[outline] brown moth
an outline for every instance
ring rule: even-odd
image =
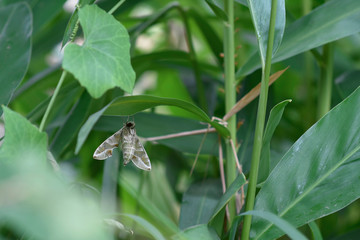
[[[103,160],[107,158],[112,156],[113,150],[114,148],[118,147],[121,142],[121,148],[123,153],[124,165],[128,164],[131,161],[139,168],[143,170],[150,171],[151,169],[151,164],[148,156],[136,133],[135,126],[135,122],[128,121],[121,129],[107,139],[98,147],[94,153],[93,158],[99,160]]]

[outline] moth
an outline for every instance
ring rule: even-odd
[[[135,127],[135,123],[131,121],[127,121],[121,129],[107,139],[96,149],[94,153],[93,158],[99,160],[103,160],[107,158],[112,156],[113,149],[117,147],[121,144],[121,148],[123,153],[124,165],[126,165],[131,161],[139,168],[143,170],[150,171],[151,169],[151,164],[148,156],[136,133]]]

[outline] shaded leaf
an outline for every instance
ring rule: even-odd
[[[335,79],[335,86],[339,93],[342,98],[345,98],[353,92],[359,85],[360,74],[360,70],[353,70],[355,71],[351,71],[345,72]]]
[[[301,137],[297,141],[283,157],[271,173],[256,197],[255,209],[274,213],[297,227],[341,209],[360,197],[360,188],[359,176],[360,168],[360,112],[353,109],[360,109],[360,87],[347,98],[334,108],[314,125]],[[282,235],[282,232],[271,223],[266,222],[258,218],[253,219],[251,236],[261,239],[276,238]]]
[[[248,0],[248,4],[252,19],[255,29],[259,45],[260,56],[263,63],[265,62],[267,45],[268,44],[269,28],[270,19],[271,11],[271,0]],[[275,31],[273,47],[273,56],[279,47],[283,37],[285,26],[285,0],[278,0],[277,3],[276,19],[275,24]]]
[[[228,17],[224,10],[217,5],[216,4],[216,3],[212,1],[214,0],[205,0],[205,1],[209,6],[218,18],[224,21],[227,21],[228,19]]]
[[[65,149],[71,143],[73,139],[76,135],[85,119],[88,115],[92,100],[89,94],[84,91],[77,103],[73,107],[67,116],[65,121],[61,127],[57,132],[50,146],[51,151],[54,155],[57,158]]]
[[[323,240],[323,238],[321,234],[321,232],[318,226],[315,221],[313,221],[308,224],[311,230],[312,234],[314,240]]]
[[[220,180],[216,179],[209,179],[202,182],[196,183],[191,185],[188,190],[184,193],[181,206],[179,224],[180,229],[185,229],[192,226],[208,223],[212,216],[222,195],[222,189],[221,185]]]
[[[276,164],[271,162],[270,157],[270,144],[271,140],[276,128],[278,125],[282,117],[284,110],[286,106],[292,100],[284,100],[276,105],[271,109],[269,117],[266,126],[264,134],[261,152],[260,164],[258,180],[258,183],[265,181],[269,174],[272,169],[273,169],[275,165]]]
[[[84,32],[85,42],[81,47],[73,43],[68,44],[65,48],[63,64],[64,69],[72,73],[79,81],[81,85],[85,87],[94,98],[98,98],[108,90],[114,87],[119,87],[128,92],[132,92],[135,79],[135,74],[130,64],[130,48],[129,37],[126,29],[110,15],[95,5],[88,5],[78,10],[80,23]]]
[[[201,121],[208,123],[219,131],[220,134],[225,137],[229,136],[229,131],[223,126],[218,123],[211,120],[204,111],[199,108],[191,103],[177,99],[169,98],[164,98],[152,96],[144,95],[140,95],[136,96],[129,96],[121,97],[114,101],[107,109],[104,113],[106,115],[129,116],[141,111],[158,106],[164,105],[171,106],[175,106],[183,109],[193,114],[195,118]]]
[[[159,230],[155,228],[152,224],[143,218],[140,217],[135,215],[127,214],[123,214],[120,216],[124,216],[129,218],[133,220],[138,224],[140,225],[157,240],[165,240],[164,236],[163,236]]]
[[[31,10],[27,3],[22,2],[0,8],[0,65],[0,105],[7,105],[15,90],[22,80],[27,70],[30,61],[31,51],[32,18]],[[2,109],[0,109],[0,117],[2,113]]]
[[[360,31],[360,25],[357,23],[360,22],[360,5],[358,0],[346,0],[342,1],[332,0],[327,2],[315,9],[309,14],[290,24],[285,30],[283,40],[281,45],[277,52],[274,56],[272,62],[274,63],[289,58],[298,54],[336,40],[356,33]],[[244,66],[239,69],[236,74],[237,78],[248,74],[261,67],[260,59],[257,53],[256,53],[246,62]]]
[[[225,193],[222,196],[218,202],[215,208],[212,216],[210,219],[211,222],[216,216],[226,205],[234,195],[236,192],[240,190],[241,186],[242,186],[245,184],[246,180],[244,175],[242,173],[240,176],[239,174],[232,184],[227,188]]]

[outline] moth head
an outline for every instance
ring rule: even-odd
[[[126,122],[125,126],[128,128],[133,129],[135,128],[135,123],[131,121],[127,121],[129,122]]]

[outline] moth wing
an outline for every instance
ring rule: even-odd
[[[95,151],[93,155],[93,158],[99,160],[103,160],[108,158],[112,156],[113,150],[115,148],[119,146],[119,144],[121,133],[123,129],[123,128],[105,140]]]
[[[139,138],[136,137],[135,142],[135,150],[134,154],[132,158],[132,162],[139,168],[143,170],[150,171],[151,169],[151,163],[147,154],[144,148],[139,139]]]

